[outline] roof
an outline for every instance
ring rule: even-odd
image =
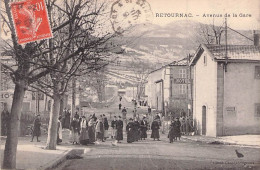
[[[207,51],[211,57],[217,61],[221,61],[225,60],[226,46],[227,48],[227,55],[228,61],[242,61],[240,62],[247,61],[260,61],[260,46],[248,45],[226,45],[228,46],[222,45],[218,45],[206,44],[208,45],[203,44],[201,45],[200,45],[193,58],[192,59],[190,64],[195,64],[196,62],[203,52],[203,51]]]
[[[176,61],[174,61],[159,68],[154,70],[149,73],[150,74],[157,71],[162,69],[168,66],[187,66],[187,58],[183,58],[183,59]]]

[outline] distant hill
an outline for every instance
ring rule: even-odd
[[[208,26],[208,25],[193,21],[188,21],[185,20],[173,22],[163,27],[156,25],[152,24],[146,25],[146,31],[143,25],[137,25],[129,35],[125,37],[121,37],[121,41],[124,41],[126,50],[123,55],[125,56],[142,59],[147,61],[147,58],[151,57],[148,62],[155,64],[165,64],[186,57],[188,53],[193,54],[196,50],[200,43],[204,43],[200,40],[202,39],[198,32],[199,32],[200,28]],[[228,44],[253,44],[253,42],[230,30],[228,30]],[[242,30],[236,30],[238,31],[252,39],[253,39],[252,31]],[[221,44],[224,44],[225,36],[223,31],[221,39]],[[141,31],[142,33],[139,37],[133,36],[140,34]]]

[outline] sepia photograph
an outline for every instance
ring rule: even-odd
[[[0,149],[1,169],[38,170],[190,170],[221,169],[256,170],[260,169],[260,17],[260,0],[77,0],[0,0]]]

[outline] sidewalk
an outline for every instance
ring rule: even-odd
[[[46,145],[47,136],[46,135],[40,137],[41,142],[36,142],[35,138],[35,142],[31,142],[30,143],[31,137],[19,137],[16,159],[16,169],[51,169],[62,162],[66,160],[67,155],[76,154],[74,153],[81,154],[90,150],[85,146],[86,147],[79,145],[72,145],[67,142],[60,145],[57,145],[56,150],[48,150],[44,149]],[[5,143],[5,137],[1,137],[0,154],[1,166],[3,162],[4,147]],[[66,136],[69,136],[65,134],[65,141],[68,141]]]
[[[182,136],[182,138],[194,141],[211,144],[219,144],[234,145],[238,145],[247,147],[251,147],[260,148],[260,135],[238,135],[236,136],[229,136],[217,137],[199,136]]]

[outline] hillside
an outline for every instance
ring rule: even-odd
[[[163,27],[156,25],[150,24],[144,32],[143,25],[136,26],[129,36],[120,39],[125,42],[125,56],[147,60],[150,56],[149,62],[156,64],[159,64],[158,61],[162,64],[168,63],[186,57],[190,53],[194,53],[200,43],[206,43],[201,40],[203,39],[199,34],[200,29],[203,27],[207,27],[208,25],[197,22],[184,20],[186,21],[177,21],[167,25]],[[251,41],[234,32],[229,29],[228,32],[228,44],[254,44]],[[252,39],[253,38],[252,31],[240,30],[236,30]],[[225,36],[223,31],[221,38],[221,44],[224,44]],[[137,37],[132,35],[140,34],[143,30],[143,35]]]

